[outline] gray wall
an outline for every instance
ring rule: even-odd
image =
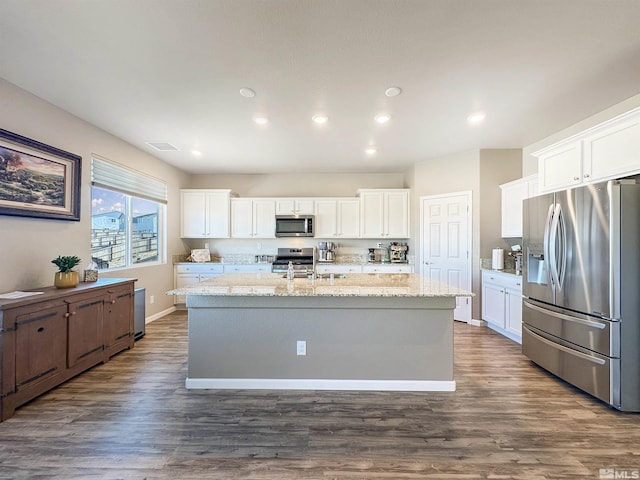
[[[179,237],[179,189],[187,184],[188,175],[150,155],[5,81],[0,79],[0,116],[2,128],[73,153],[82,156],[81,221],[77,222],[20,217],[0,216],[0,262],[3,272],[0,278],[0,292],[24,289],[32,289],[53,284],[53,277],[56,269],[50,260],[60,255],[77,255],[83,260],[81,266],[88,264],[90,257],[90,214],[91,210],[90,167],[91,154],[95,153],[166,181],[168,185],[167,227],[168,253],[169,264],[128,269],[103,274],[104,277],[126,277],[139,279],[135,286],[147,288],[147,317],[172,307],[174,300],[163,293],[173,287],[173,267],[171,263],[172,254],[184,251],[184,246]],[[156,302],[151,306],[148,299],[153,294]]]

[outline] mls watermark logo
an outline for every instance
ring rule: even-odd
[[[640,469],[635,468],[633,469],[609,468],[599,468],[599,479],[640,479]]]

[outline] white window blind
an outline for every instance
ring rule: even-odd
[[[91,177],[92,185],[99,187],[115,190],[127,194],[167,204],[167,186],[165,182],[150,176],[96,156],[92,156]]]

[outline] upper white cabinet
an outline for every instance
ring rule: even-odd
[[[539,187],[540,193],[550,192],[585,184],[633,175],[640,172],[640,107],[626,113],[532,154],[538,158],[539,166]]]
[[[351,198],[333,199],[328,198],[324,199],[315,199],[315,217],[314,236],[317,238],[359,238],[360,234],[360,201],[356,198]]]
[[[275,238],[275,199],[268,199],[235,198],[231,200],[231,237],[236,238]]]
[[[538,189],[538,174],[530,176],[500,185],[502,196],[502,205],[501,214],[502,226],[502,238],[515,237],[522,237],[523,223],[523,200],[537,195]]]
[[[409,189],[360,189],[359,193],[361,205],[360,223],[361,227],[361,238],[409,238]]]
[[[228,238],[230,234],[229,223],[229,206],[231,190],[190,189],[192,190],[181,190],[181,237],[186,238]]]
[[[314,215],[314,199],[310,198],[282,198],[275,200],[276,204],[276,215]]]

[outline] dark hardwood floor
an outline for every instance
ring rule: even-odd
[[[147,325],[147,335],[136,346],[18,409],[15,416],[0,425],[0,478],[23,479],[515,479],[598,479],[600,468],[640,469],[640,415],[617,412],[534,366],[520,354],[520,346],[488,329],[455,323],[455,375],[458,391],[452,393],[331,392],[295,391],[188,391],[183,387],[186,374],[186,314],[172,314]]]

